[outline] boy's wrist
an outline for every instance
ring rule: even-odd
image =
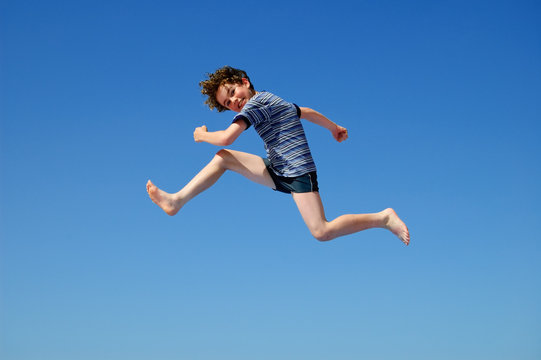
[[[338,126],[337,124],[329,120],[329,122],[327,126],[327,129],[332,132],[335,132],[337,130]]]

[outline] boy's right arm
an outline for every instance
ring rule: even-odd
[[[246,128],[247,126],[245,122],[241,120],[239,120],[232,123],[227,129],[213,132],[208,132],[207,127],[204,125],[195,129],[194,134],[194,140],[197,142],[206,142],[214,145],[221,146],[226,146],[231,145]]]
[[[327,129],[331,132],[333,136],[338,142],[342,142],[348,138],[348,134],[347,129],[343,127],[338,125],[330,120],[320,113],[310,108],[304,107],[300,107],[301,113],[300,117],[323,127]]]

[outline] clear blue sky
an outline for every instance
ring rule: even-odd
[[[541,207],[541,5],[536,1],[274,1],[270,2],[94,1],[5,1],[1,2],[0,253],[0,358],[7,360],[278,359],[541,359]],[[326,131],[311,124],[305,126],[318,168],[322,196],[329,218],[348,212],[374,212],[392,205],[409,225],[413,241],[408,248],[384,230],[371,230],[324,244],[312,239],[290,197],[251,183],[236,174],[228,174],[174,217],[168,217],[149,200],[144,187],[148,178],[168,191],[176,191],[212,158],[218,147],[193,142],[192,129],[205,123],[213,131],[230,124],[232,113],[212,113],[204,106],[197,82],[224,64],[246,69],[257,89],[272,91],[289,101],[317,109],[349,129],[350,139],[338,145]],[[249,129],[231,148],[264,155],[262,141]]]

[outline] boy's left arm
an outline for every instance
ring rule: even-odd
[[[338,142],[342,142],[348,138],[348,134],[347,129],[343,127],[338,125],[330,120],[320,113],[310,108],[304,107],[300,107],[301,113],[300,117],[323,127],[327,129],[331,132],[333,136]]]
[[[196,128],[193,135],[196,142],[206,142],[214,145],[221,146],[228,146],[232,144],[240,135],[247,127],[246,123],[241,120],[237,120],[230,125],[227,129],[213,132],[209,132],[205,125]]]

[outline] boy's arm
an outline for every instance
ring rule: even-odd
[[[194,134],[194,140],[197,142],[206,142],[214,145],[221,146],[228,146],[232,144],[240,135],[246,128],[247,126],[245,122],[241,120],[237,120],[230,125],[227,129],[213,132],[208,132],[207,127],[204,125],[195,129]]]
[[[338,125],[330,120],[320,113],[310,108],[304,107],[300,107],[301,113],[300,117],[323,127],[327,129],[331,132],[333,136],[338,142],[342,142],[348,138],[348,134],[347,129],[343,127]]]

